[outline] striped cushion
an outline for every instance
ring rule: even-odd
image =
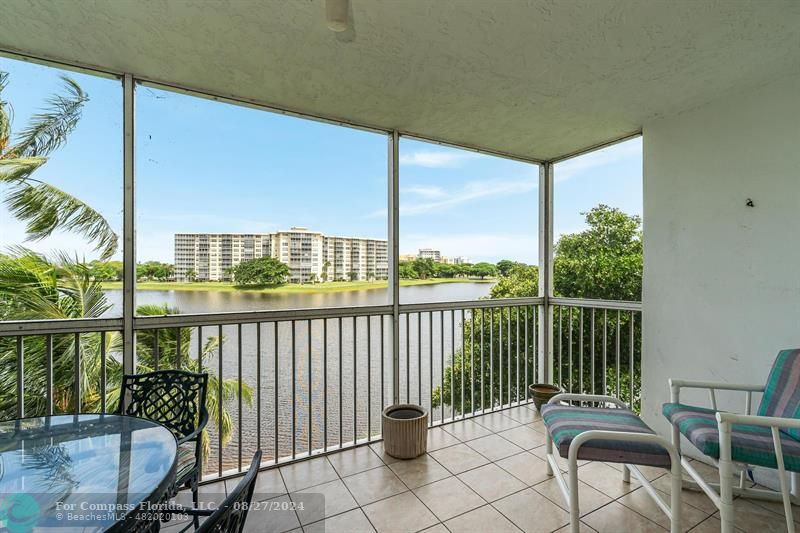
[[[586,408],[552,404],[542,406],[541,413],[545,423],[562,457],[567,458],[571,442],[578,435],[589,430],[618,431],[655,434],[635,413],[626,409],[596,408]],[[615,441],[589,440],[582,445],[578,454],[579,459],[644,465],[669,468],[671,463],[669,455],[666,449],[656,444]]]
[[[196,443],[191,441],[181,444],[178,448],[176,474],[175,479],[179,481],[195,467],[196,461],[195,453]]]
[[[719,459],[719,442],[718,425],[715,417],[716,411],[705,408],[673,403],[666,403],[662,410],[665,417],[696,447],[707,456]],[[732,461],[772,468],[778,468],[770,428],[739,424],[732,425],[731,444]],[[781,433],[781,442],[786,470],[800,471],[800,441]]]
[[[800,418],[800,348],[790,350],[784,350],[779,353],[774,363],[769,376],[763,397],[758,410],[758,415],[791,418]],[[800,429],[784,429],[783,431],[796,439],[800,439]]]

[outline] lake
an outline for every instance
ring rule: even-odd
[[[227,379],[240,379],[253,390],[253,403],[242,408],[242,456],[245,467],[258,442],[257,393],[258,363],[261,369],[261,443],[265,460],[302,453],[310,448],[322,449],[325,432],[329,444],[334,446],[380,433],[380,408],[392,401],[390,320],[384,319],[381,337],[382,317],[361,317],[355,321],[351,318],[261,324],[260,354],[255,323],[241,326],[242,365],[239,369],[239,325],[223,326],[222,375]],[[408,325],[402,317],[400,327],[400,399],[430,407],[431,382],[436,388],[455,350],[461,346],[461,312],[412,315]],[[187,313],[378,305],[389,304],[386,288],[312,294],[204,291],[145,290],[137,292],[137,304],[166,304]],[[492,283],[464,282],[400,287],[400,303],[438,302],[472,300],[489,295]],[[238,405],[234,400],[228,403],[234,426],[233,440],[223,448],[223,470],[236,467],[238,462]],[[212,451],[206,471],[216,471],[219,459],[219,446],[214,428],[210,428]],[[122,295],[121,290],[108,290],[107,294],[113,306],[110,315],[121,313]],[[204,368],[218,374],[219,362],[216,350],[204,358]],[[218,327],[203,327],[204,341],[219,334]],[[197,333],[194,329],[189,357],[197,358]],[[442,412],[438,408],[430,415],[435,420],[441,418]],[[450,416],[450,408],[445,408],[444,417]]]
[[[221,291],[204,291],[146,290],[137,292],[137,305],[166,303],[184,313],[203,313],[237,311],[289,309],[353,306],[386,305],[390,303],[387,289],[370,289],[336,292],[314,293],[272,293]],[[400,288],[400,303],[418,303],[472,300],[487,296],[493,283],[463,282],[426,285],[406,286]],[[105,314],[109,316],[122,316],[122,291],[113,289],[105,291],[113,307]]]

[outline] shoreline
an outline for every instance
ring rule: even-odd
[[[148,281],[150,282],[137,282],[137,291],[156,291],[160,290],[189,291],[240,292],[265,293],[281,293],[294,294],[367,290],[384,289],[388,287],[388,281],[324,282],[312,284],[287,284],[276,287],[240,287],[228,282],[197,282],[193,283]],[[494,283],[496,279],[442,278],[435,278],[423,280],[400,280],[400,286],[417,286],[456,283]],[[102,282],[102,289],[122,289],[122,282]]]

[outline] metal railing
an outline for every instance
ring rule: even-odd
[[[550,303],[553,309],[553,349],[554,371],[553,380],[568,392],[611,395],[622,400],[638,412],[641,406],[641,302],[636,302],[559,298],[551,298]]]
[[[137,371],[176,368],[210,372],[211,422],[208,430],[209,454],[203,470],[208,478],[235,474],[247,466],[246,460],[258,447],[264,451],[264,465],[279,464],[380,440],[382,409],[397,397],[399,401],[420,404],[429,409],[429,425],[439,425],[529,402],[529,384],[545,380],[540,352],[540,323],[545,308],[542,297],[399,305],[397,354],[392,354],[393,306],[381,306],[135,317]],[[107,411],[115,408],[122,369],[122,319],[91,319],[87,320],[0,322],[0,354],[14,354],[15,372],[6,376],[5,387],[14,389],[0,405],[0,416],[5,418],[69,412]],[[554,380],[570,392],[606,392],[638,405],[638,374],[641,366],[640,303],[552,298],[553,318],[552,364]],[[398,390],[393,390],[394,367],[398,372]]]

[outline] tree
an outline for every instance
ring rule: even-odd
[[[418,275],[411,262],[400,262],[398,270],[399,277],[402,279],[418,279]]]
[[[147,261],[147,262],[137,264],[136,270],[137,272],[137,281],[155,280],[160,281],[165,281],[171,279],[174,274],[174,267],[172,264],[157,262],[159,261]]]
[[[356,271],[350,271],[348,274],[349,281],[353,282],[354,280],[355,282],[358,276],[358,275]]]
[[[637,216],[628,215],[620,210],[601,204],[584,214],[588,228],[582,232],[562,236],[556,244],[554,263],[554,288],[558,294],[570,297],[637,301],[641,299],[643,263],[641,219]]]
[[[122,280],[124,271],[123,270],[123,263],[120,261],[98,261],[96,260],[89,263],[90,273],[93,279],[99,281],[117,281]]]
[[[485,262],[481,262],[472,266],[470,270],[470,274],[477,277],[481,279],[485,279],[487,277],[493,277],[497,275],[497,270],[495,266],[490,263]]]
[[[232,272],[235,282],[239,285],[277,285],[285,283],[286,279],[290,272],[288,266],[276,259],[271,257],[262,257],[242,262],[233,268]]]
[[[326,260],[323,264],[321,276],[321,278],[323,282],[327,282],[328,280],[328,271],[331,265],[330,261]]]
[[[533,297],[538,295],[538,266],[530,266],[520,263],[514,263],[508,272],[503,276],[499,278],[497,282],[491,289],[490,294],[491,298],[506,298]]]
[[[99,282],[92,277],[91,268],[61,253],[52,260],[22,248],[15,248],[10,255],[0,257],[0,320],[99,318],[111,307]],[[80,405],[76,405],[74,356],[76,336],[70,335],[56,335],[52,336],[53,403],[56,413],[85,412],[99,412],[102,406],[101,369],[101,355],[105,353],[107,384],[105,398],[107,411],[112,412],[117,405],[122,373],[122,335],[117,330],[105,333],[83,333],[79,336],[81,361],[79,380],[81,387]],[[176,346],[180,346],[181,369],[198,372],[197,357],[188,357],[192,336],[191,328],[138,331],[136,338],[137,372],[155,370],[155,334],[159,340],[159,368],[176,368]],[[25,338],[25,405],[28,416],[40,416],[46,413],[47,373],[45,337],[33,336]],[[233,434],[233,424],[229,409],[237,401],[239,385],[237,379],[224,379],[222,383],[223,397],[218,399],[219,379],[206,362],[202,370],[209,373],[208,407],[210,414],[210,423],[215,426],[222,415],[221,435],[227,443]],[[0,418],[8,419],[16,417],[16,371],[0,372]],[[0,368],[16,369],[16,343],[14,337],[0,339]],[[137,315],[179,314],[180,310],[164,306],[139,306]],[[215,356],[221,339],[213,336],[207,340],[201,351],[201,360]],[[252,400],[252,388],[242,382],[242,400],[249,404]],[[206,437],[203,443],[207,451],[209,442]]]
[[[500,276],[507,276],[513,268],[517,265],[522,264],[517,262],[506,259],[500,261],[495,265]]]
[[[605,205],[600,205],[584,214],[588,228],[581,232],[562,236],[555,247],[554,268],[554,288],[556,296],[616,300],[639,300],[641,296],[642,268],[642,242],[641,219]],[[535,308],[527,307],[520,310],[496,309],[491,312],[478,310],[464,324],[465,350],[456,352],[451,366],[445,369],[443,389],[434,389],[434,406],[442,401],[461,410],[461,394],[451,397],[451,389],[460,393],[462,366],[465,378],[464,388],[470,392],[474,382],[478,407],[491,407],[490,398],[499,399],[501,387],[498,374],[503,373],[505,383],[503,387],[504,400],[515,399],[518,392],[522,398],[525,391],[516,389],[517,368],[515,362],[518,341],[521,360],[519,372],[524,372],[526,353],[528,373],[520,376],[521,384],[534,378],[536,345],[533,340]],[[585,369],[591,368],[592,347],[589,332],[592,326],[599,332],[606,328],[609,354],[618,329],[622,348],[630,345],[633,334],[634,366],[640,357],[641,321],[635,319],[632,329],[630,314],[555,307],[555,332],[556,360],[555,376],[561,378],[562,385],[578,389],[602,391],[602,375],[579,374],[580,354],[584,353],[582,365]],[[490,298],[534,297],[538,295],[538,267],[516,263],[491,289]],[[605,394],[618,394],[624,401],[630,401],[630,380],[633,375],[634,401],[640,396],[639,372],[630,366],[631,356],[621,358],[618,369],[614,360],[608,362]],[[511,353],[515,354],[510,365],[507,360],[508,344],[501,349],[498,338],[501,328],[505,333],[510,329],[513,333],[510,339]],[[600,333],[594,351],[601,353],[603,337]],[[523,333],[527,325],[528,334],[519,339],[515,334],[518,326]],[[471,411],[471,394],[463,406],[464,412]],[[619,391],[614,388],[618,371],[622,385]],[[473,372],[473,358],[475,382],[467,381]],[[505,379],[510,375],[512,385],[510,390]],[[569,362],[570,345],[574,360]],[[483,389],[483,404],[479,399]]]
[[[415,259],[411,264],[416,274],[418,279],[426,279],[433,276],[435,272],[435,264],[432,259],[426,258],[428,259]]]
[[[459,273],[458,268],[454,265],[445,264],[441,263],[435,263],[435,276],[441,278],[454,278]]]
[[[9,81],[9,74],[0,70],[0,184],[5,184],[7,193],[4,202],[13,216],[26,224],[26,230],[29,240],[40,240],[49,236],[57,229],[73,231],[86,237],[100,253],[102,259],[109,259],[118,248],[118,238],[104,217],[82,201],[67,192],[33,177],[34,173],[48,161],[50,154],[63,145],[80,120],[84,104],[88,101],[88,96],[76,82],[62,75],[63,93],[49,98],[45,109],[33,116],[29,124],[12,136],[12,114],[10,104],[2,99],[2,94]]]
[[[195,270],[193,269],[189,269],[186,273],[186,279],[190,282],[196,282],[197,280],[197,274]]]

